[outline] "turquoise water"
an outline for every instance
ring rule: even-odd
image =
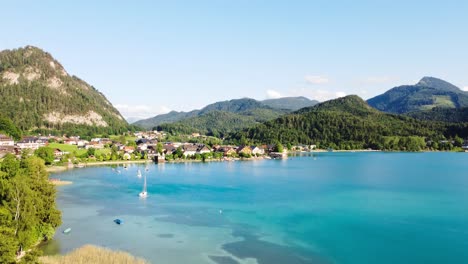
[[[132,165],[126,170],[119,166],[120,174],[110,167],[96,167],[72,170],[53,176],[73,181],[73,185],[59,187],[58,204],[63,213],[63,224],[59,229],[53,242],[45,246],[46,253],[65,253],[85,244],[93,244],[126,251],[155,263],[217,263],[221,264],[250,263],[270,264],[285,263],[466,263],[468,256],[468,153],[321,153],[320,154],[296,156],[284,161],[276,160],[150,165],[147,174],[149,196],[145,201],[138,198],[144,180],[137,177],[137,169],[144,171],[144,165]],[[112,221],[116,218],[124,219],[124,224],[119,226]],[[73,229],[68,236],[60,232],[69,227]]]

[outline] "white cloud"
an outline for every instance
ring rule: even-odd
[[[311,84],[325,84],[329,83],[329,79],[326,77],[315,75],[307,75],[304,77],[306,81],[307,82]]]
[[[464,91],[468,91],[468,86],[465,86],[461,89]]]
[[[135,119],[142,119],[152,117],[161,114],[167,113],[171,111],[172,110],[165,106],[159,106],[155,107],[144,105],[137,105],[119,104],[115,105],[115,106],[125,118],[130,119],[128,118]]]
[[[266,94],[268,99],[272,99],[281,98],[282,96],[279,92],[272,90],[267,90]]]

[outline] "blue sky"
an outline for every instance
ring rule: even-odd
[[[415,83],[424,75],[443,78],[462,88],[468,89],[468,4],[464,1],[293,1],[219,0],[203,1],[18,1],[1,1],[0,49],[10,49],[28,45],[37,46],[49,52],[64,65],[67,71],[83,79],[104,93],[126,116],[146,117],[171,110],[190,110],[217,101],[245,97],[261,99],[283,96],[304,96],[322,101],[346,94],[356,94],[366,99],[381,93],[397,85]]]

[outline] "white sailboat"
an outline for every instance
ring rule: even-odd
[[[139,193],[139,197],[142,198],[146,198],[148,194],[147,191],[147,184],[146,179],[146,175],[145,173],[144,180],[144,184],[142,192]]]
[[[138,170],[137,175],[138,178],[141,178],[142,176],[141,172],[142,171]]]

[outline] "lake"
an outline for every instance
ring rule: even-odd
[[[225,264],[248,263],[270,264],[323,263],[464,263],[468,258],[468,153],[344,153],[334,152],[297,155],[285,160],[273,160],[149,165],[146,173],[144,165],[130,165],[126,170],[122,167],[91,167],[63,172],[52,176],[73,181],[72,185],[58,187],[58,205],[63,214],[63,224],[57,231],[55,238],[43,248],[46,254],[66,253],[87,243],[125,251],[154,263],[210,263]],[[139,169],[147,176],[149,196],[143,200],[138,197],[143,185],[143,178],[136,177]],[[125,221],[121,226],[113,222],[117,217]],[[61,233],[67,228],[73,229],[68,235]]]

